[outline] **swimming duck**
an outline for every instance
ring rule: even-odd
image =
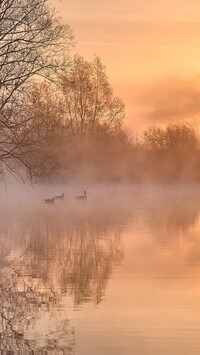
[[[55,198],[50,198],[52,199],[44,199],[45,204],[54,204]]]
[[[57,199],[64,199],[65,193],[62,193],[62,195],[55,196],[54,198]]]
[[[84,195],[77,196],[76,198],[80,200],[86,200],[87,199],[87,195],[85,190],[84,193]]]

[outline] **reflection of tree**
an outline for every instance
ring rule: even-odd
[[[35,335],[33,330],[38,320],[50,313],[51,313],[50,319],[57,309],[59,302],[59,298],[57,294],[50,289],[43,291],[39,290],[37,285],[33,284],[35,280],[28,278],[21,279],[21,284],[19,281],[19,274],[7,267],[1,271],[0,278],[1,283],[0,288],[0,350],[3,351],[48,351],[53,350],[60,351],[62,350],[69,354],[73,353],[74,334],[73,329],[70,328],[69,321],[66,319],[60,321],[56,321],[55,330],[48,330],[44,339]]]
[[[147,218],[148,224],[152,230],[158,230],[159,228],[174,229],[182,230],[183,231],[189,229],[191,225],[195,223],[198,218],[199,213],[197,204],[190,205],[188,202],[184,202],[180,201],[175,203],[171,202],[170,204],[167,203],[163,205],[159,205],[155,207],[148,210],[147,212],[148,220]]]
[[[70,286],[71,290],[74,294],[74,299],[76,304],[79,304],[85,301],[93,300],[95,303],[99,303],[101,300],[105,290],[107,281],[112,271],[112,266],[121,261],[122,255],[120,248],[119,234],[109,235],[109,240],[101,240],[101,238],[95,238],[95,231],[85,226],[81,226],[76,229],[70,237],[68,249],[63,265],[62,274],[62,289],[65,290]]]
[[[147,237],[141,240],[135,237],[135,244],[131,245],[134,258],[134,264],[135,272],[143,275],[147,278],[151,275],[161,278],[165,277],[170,278],[175,280],[178,275],[185,277],[187,273],[191,275],[199,271],[200,244],[199,233],[199,205],[198,196],[192,196],[192,191],[190,197],[182,193],[181,196],[176,195],[154,201],[145,202],[145,207],[141,211],[137,210],[137,218],[139,221],[139,232],[143,231]]]
[[[147,188],[136,193],[136,207],[134,210],[134,216],[139,221],[146,225],[152,232],[161,231],[166,231],[169,235],[169,230],[176,230],[180,232],[186,231],[197,222],[199,215],[199,205],[200,195],[199,188],[194,186],[177,185],[159,186],[155,188],[155,186],[151,189]]]
[[[69,322],[65,311],[59,312],[59,306],[61,299],[61,294],[52,288],[50,283],[46,279],[46,287],[42,287],[42,278],[38,275],[32,275],[29,271],[25,269],[25,262],[27,255],[27,249],[23,250],[19,244],[20,250],[13,251],[11,243],[12,239],[8,231],[5,235],[1,235],[1,245],[0,252],[2,257],[0,261],[0,353],[8,352],[11,353],[17,352],[28,353],[33,351],[39,354],[47,353],[53,351],[57,353],[73,354],[74,342],[74,331]],[[48,323],[40,335],[41,323],[44,318]],[[14,233],[13,238],[16,236],[18,244],[21,237]],[[3,247],[2,239],[5,242]],[[1,228],[1,232],[6,230]],[[15,231],[11,227],[11,232]]]
[[[111,274],[113,266],[117,265],[122,259],[122,255],[119,232],[118,230],[113,230],[113,226],[109,224],[108,219],[99,221],[85,218],[77,221],[69,221],[66,224],[65,220],[60,219],[58,224],[56,220],[52,221],[48,220],[40,224],[33,224],[31,231],[28,263],[25,267],[30,269],[32,273],[39,274],[44,279],[55,280],[56,273],[56,281],[63,294],[67,293],[73,295],[75,304],[91,301],[97,304],[101,301],[106,287],[107,281]]]
[[[66,305],[61,307],[63,298],[67,295],[72,296],[75,305],[90,301],[98,304],[103,298],[107,282],[112,272],[113,267],[121,261],[122,255],[120,240],[120,231],[109,217],[105,218],[95,219],[89,216],[70,218],[66,215],[62,217],[57,214],[52,215],[48,213],[39,217],[33,216],[25,220],[17,218],[9,224],[7,220],[0,225],[0,345],[0,351],[20,351],[24,352],[33,351],[41,354],[52,351],[58,353],[72,354],[74,350],[74,332],[68,320],[66,312]]]

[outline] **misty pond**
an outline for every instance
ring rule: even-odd
[[[199,187],[182,188],[177,186],[162,188],[156,187],[120,186],[116,184],[112,186],[87,186],[88,197],[86,201],[79,201],[74,197],[84,189],[79,186],[59,186],[31,189],[25,191],[8,190],[8,194],[1,192],[0,245],[0,354],[36,354],[121,355],[200,354],[200,191]],[[55,205],[45,205],[43,199],[48,196],[65,191],[65,200],[56,201]]]

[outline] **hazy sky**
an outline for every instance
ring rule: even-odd
[[[197,98],[200,91],[199,79],[200,69],[200,0],[89,0],[50,0],[54,7],[58,10],[64,21],[70,25],[74,31],[77,43],[75,52],[82,54],[87,59],[92,59],[94,54],[98,54],[106,65],[109,77],[116,94],[122,98],[126,104],[128,125],[136,129],[147,125],[151,125],[160,121],[164,122],[174,118],[176,114],[176,100],[179,107],[178,112],[180,114],[180,105],[184,116],[184,107],[187,114],[189,110],[193,110],[193,100],[194,104],[195,114],[197,113]],[[164,105],[163,111],[170,113],[163,118],[160,108],[161,104]],[[174,104],[170,108],[171,99]]]

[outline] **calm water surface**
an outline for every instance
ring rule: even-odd
[[[200,193],[196,190],[181,192],[174,188],[166,191],[138,191],[130,189],[116,193],[116,188],[110,192],[104,190],[97,193],[93,189],[86,203],[80,203],[71,196],[53,206],[44,206],[40,200],[32,206],[27,203],[21,209],[17,206],[1,206],[0,231],[0,349],[2,354],[26,354],[30,353],[41,354],[116,355],[169,355],[200,354]]]

